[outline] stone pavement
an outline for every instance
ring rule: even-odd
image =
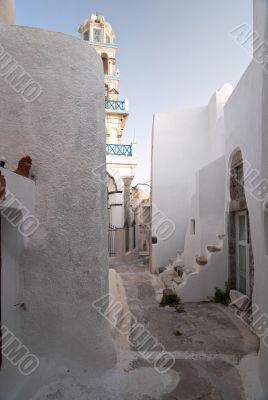
[[[212,303],[184,304],[184,313],[178,313],[172,308],[159,308],[160,295],[156,277],[150,274],[147,267],[138,262],[124,265],[116,264],[110,266],[118,275],[123,285],[129,310],[164,347],[175,356],[176,362],[172,369],[176,373],[177,381],[167,387],[166,393],[152,395],[148,392],[141,397],[132,397],[147,400],[161,399],[166,400],[244,400],[249,399],[256,400],[261,398],[254,394],[254,383],[246,381],[246,377],[243,371],[252,368],[248,375],[257,375],[255,368],[258,345],[258,340],[240,320],[225,306]],[[131,364],[129,371],[142,368],[145,375],[147,367],[151,369],[151,365],[137,353],[137,349],[131,348],[134,360]]]
[[[70,370],[61,364],[45,366],[41,361],[41,367],[33,377],[35,386],[40,389],[33,396],[33,382],[29,382],[29,388],[20,387],[20,382],[16,383],[18,396],[11,399],[30,400],[265,400],[261,392],[257,378],[257,360],[258,340],[227,307],[210,303],[184,305],[185,312],[177,313],[173,308],[160,308],[159,303],[163,294],[158,277],[150,274],[147,267],[139,262],[110,265],[110,291],[122,307],[119,314],[118,324],[112,331],[117,357],[117,363],[113,368],[105,371],[81,370],[80,366],[74,364]],[[162,346],[175,357],[173,367],[164,373],[159,373],[153,364],[146,360],[135,345],[128,340],[128,332],[135,322],[135,318]],[[119,319],[126,311],[133,315],[132,320],[125,318],[125,334],[118,332],[118,326],[122,327]],[[159,355],[160,348],[156,347],[153,354]]]

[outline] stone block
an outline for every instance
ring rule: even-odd
[[[236,290],[231,290],[230,293],[230,297],[231,301],[230,306],[233,306],[237,308],[241,311],[243,311],[247,309],[249,307],[250,303],[250,298],[246,295]]]

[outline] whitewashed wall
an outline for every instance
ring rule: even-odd
[[[5,177],[7,188],[6,200],[0,202],[1,214],[1,235],[2,245],[1,243],[2,257],[2,294],[1,308],[2,314],[2,324],[8,327],[11,331],[19,336],[21,335],[20,315],[21,311],[19,306],[22,302],[22,289],[20,282],[22,278],[19,259],[21,255],[29,243],[29,239],[21,234],[22,226],[22,211],[26,216],[26,208],[31,216],[33,215],[35,203],[35,185],[33,181],[2,168],[0,168],[1,174]],[[9,365],[9,361],[3,358],[3,362],[4,368]],[[16,214],[21,210],[21,205],[25,206],[25,210],[20,211],[20,215]]]
[[[190,210],[190,201],[195,189],[195,173],[198,168],[205,163],[206,155],[206,145],[208,133],[208,120],[205,107],[188,110],[183,110],[175,113],[163,114],[156,114],[154,118],[152,162],[152,205],[153,215],[159,210],[167,219],[172,221],[175,225],[175,231],[168,240],[158,240],[158,243],[153,245],[153,250],[155,263],[152,269],[157,270],[159,266],[167,265],[169,258],[175,257],[177,250],[183,249],[187,223]],[[153,219],[152,234],[157,236],[157,226]]]
[[[225,234],[225,216],[224,212],[225,206],[225,190],[222,184],[225,180],[226,173],[225,166],[225,157],[223,156],[201,169],[198,173],[199,212],[199,219],[201,239],[201,255],[205,254],[207,246],[217,246],[219,239],[218,237]]]
[[[186,267],[190,268],[194,267],[195,272],[187,277],[183,283],[177,287],[177,292],[184,302],[205,301],[210,297],[214,296],[216,286],[217,287],[225,290],[225,285],[228,280],[228,257],[227,238],[219,239],[219,237],[225,233],[225,187],[223,183],[225,180],[225,157],[223,156],[199,170],[196,175],[196,193],[192,200],[192,205],[185,242],[184,261]],[[195,263],[197,255],[206,257],[208,262],[206,266],[199,266]],[[221,252],[213,253],[208,253],[207,246],[215,246],[221,248]],[[192,234],[191,227],[191,220],[195,220],[195,234]]]
[[[266,146],[266,153],[262,159],[263,135],[268,135],[267,126],[262,126],[263,117],[262,114],[263,108],[262,99],[262,70],[253,62],[239,83],[226,108],[226,127],[227,139],[226,143],[227,151],[226,157],[227,163],[226,168],[232,155],[239,148],[242,152],[243,160],[249,162],[253,168],[260,171],[260,180],[268,174],[263,170],[263,166],[267,159],[268,151]],[[254,263],[254,279],[253,302],[257,304],[263,312],[268,313],[267,284],[268,286],[268,263],[265,248],[264,211],[262,205],[252,197],[251,193],[246,191],[246,197],[248,206],[250,222]],[[268,370],[268,349],[261,343],[261,356],[263,359],[261,366],[261,372],[265,382],[267,382]],[[229,180],[227,180],[226,189],[227,199],[227,203],[226,207],[228,208],[229,193]],[[268,101],[265,101],[267,110]]]
[[[208,106],[199,108],[179,111],[175,113],[163,114],[156,114],[154,118],[152,145],[152,201],[153,207],[163,213],[166,218],[175,224],[175,232],[166,240],[159,240],[157,245],[152,245],[153,270],[157,270],[160,266],[167,265],[170,258],[176,256],[177,250],[183,250],[187,226],[190,215],[190,206],[192,197],[196,190],[196,172],[205,165],[224,154],[222,109],[232,90],[231,85],[224,85],[212,98]],[[157,236],[157,224],[153,222],[152,227],[152,233]]]
[[[231,155],[240,147],[244,161],[249,162],[253,169],[259,171],[258,183],[264,179],[268,179],[268,119],[267,115],[268,103],[268,75],[264,72],[263,65],[253,61],[240,81],[225,108],[226,137],[226,154],[227,168]],[[254,318],[258,318],[263,314],[268,314],[268,299],[267,295],[268,279],[268,260],[265,245],[265,230],[263,201],[258,201],[255,196],[257,192],[246,190],[246,196],[249,212],[255,270],[254,271],[254,279],[253,302],[260,307],[260,311]],[[268,14],[267,12],[268,4],[267,0],[256,0],[254,3],[254,29],[262,35],[263,39],[268,40]],[[261,338],[260,343],[260,372],[263,384],[268,397],[268,349]],[[229,182],[227,178],[226,189],[227,197],[226,207],[228,207],[229,195]]]
[[[15,391],[20,387],[19,400],[30,399],[35,389],[55,378],[55,369],[58,365],[63,375],[69,370],[69,376],[78,373],[79,368],[89,371],[111,367],[115,361],[109,329],[105,320],[91,307],[93,302],[108,292],[107,239],[107,194],[105,184],[91,171],[102,165],[105,173],[106,154],[105,150],[104,103],[103,77],[101,61],[96,52],[82,41],[67,35],[22,27],[0,25],[0,43],[5,43],[5,49],[43,89],[41,95],[33,102],[25,101],[2,76],[0,80],[0,122],[1,126],[0,141],[1,155],[7,156],[7,169],[15,170],[19,159],[27,153],[34,159],[32,171],[36,184],[36,201],[35,214],[40,222],[40,227],[31,239],[19,262],[19,267],[23,276],[23,295],[21,299],[27,310],[20,309],[20,339],[41,361],[39,372],[33,376],[26,396],[24,392],[26,381],[14,386],[14,378],[9,381],[4,369],[0,374],[0,389],[2,398],[16,398]]]

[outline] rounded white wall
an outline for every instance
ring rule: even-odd
[[[7,157],[7,168],[14,170],[21,156],[28,154],[33,158],[33,172],[36,182],[36,205],[35,214],[41,225],[31,238],[27,249],[22,256],[19,267],[24,279],[19,283],[23,288],[22,302],[26,305],[26,311],[20,310],[21,341],[37,356],[44,356],[50,362],[64,362],[65,369],[70,368],[76,363],[86,370],[111,367],[115,361],[109,328],[104,318],[92,309],[92,303],[108,292],[107,239],[107,189],[101,178],[100,167],[105,177],[105,145],[103,75],[101,61],[96,52],[81,40],[66,35],[22,27],[1,25],[1,37],[6,49],[42,89],[40,96],[30,103],[2,78],[0,82],[0,91],[5,94],[0,97],[0,109],[1,129],[0,140],[1,154]],[[93,172],[98,167],[98,174]]]

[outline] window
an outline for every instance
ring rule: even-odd
[[[104,74],[107,75],[109,74],[109,68],[108,55],[106,54],[102,54],[101,57],[103,62],[103,66]]]
[[[106,43],[109,44],[110,42],[110,38],[107,34],[106,36]]]
[[[100,43],[101,41],[101,30],[99,29],[94,29],[94,42]]]
[[[191,235],[195,235],[196,229],[196,224],[195,219],[191,219],[190,226],[190,233]]]
[[[88,30],[84,32],[83,35],[83,39],[87,41],[91,40],[90,39],[90,35],[89,30]]]

